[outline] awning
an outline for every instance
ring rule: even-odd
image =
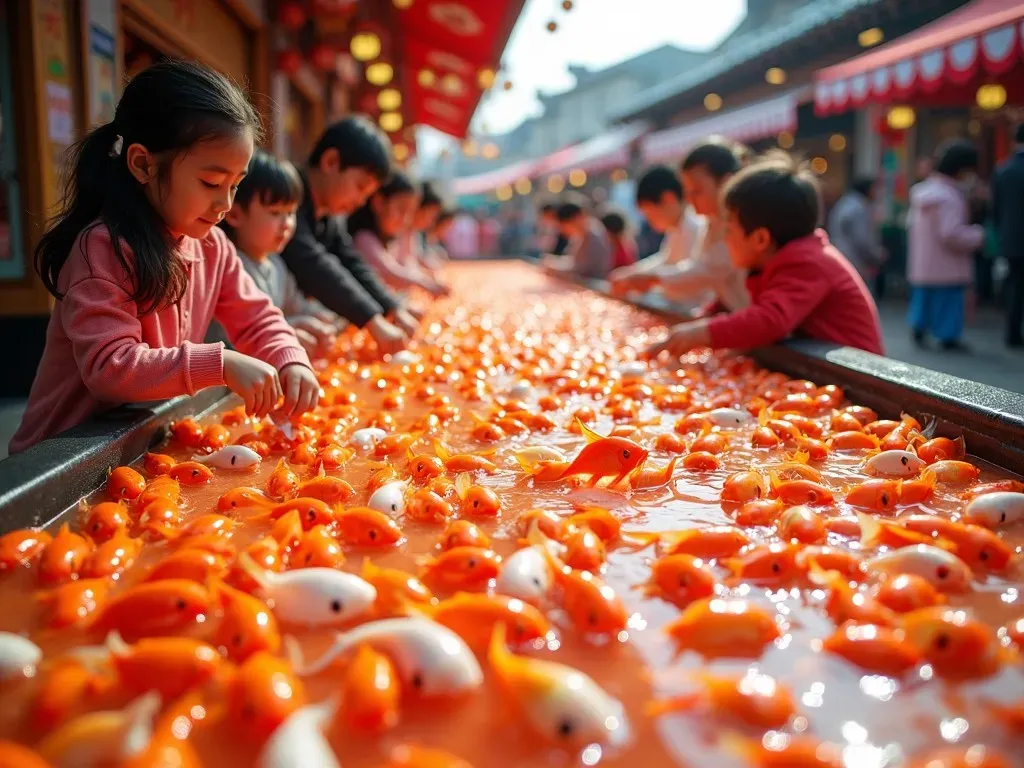
[[[451,192],[457,196],[468,196],[488,193],[502,186],[509,186],[524,178],[530,178],[536,165],[535,161],[522,161],[505,166],[495,170],[473,176],[454,179],[451,184]]]
[[[709,136],[718,135],[737,141],[748,141],[773,136],[784,131],[795,131],[797,124],[797,108],[800,102],[809,96],[809,88],[800,87],[773,98],[650,134],[642,140],[642,154],[646,163],[676,162],[689,149]]]
[[[628,165],[631,144],[648,129],[646,123],[638,122],[625,125],[580,143],[559,150],[539,160],[532,171],[534,176],[543,176],[563,173],[578,169],[589,173],[593,173]]]
[[[843,63],[822,70],[816,74],[815,107],[817,114],[827,115],[858,107],[869,102],[889,102],[921,93],[935,93],[945,82],[962,87],[982,71],[995,75],[1006,73],[1024,56],[1024,3],[1019,0],[974,0],[968,4],[905,36]]]
[[[498,70],[501,56],[525,0],[489,0],[485,2],[459,2],[455,0],[418,0],[408,8],[397,12],[398,39],[403,50],[404,89],[408,119],[414,123],[426,124],[457,138],[465,137],[471,119],[482,94],[479,77],[482,70]]]

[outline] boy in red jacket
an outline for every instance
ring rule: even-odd
[[[863,349],[878,354],[884,354],[881,330],[876,306],[866,286],[849,261],[829,243],[826,233],[817,229],[820,203],[815,178],[786,155],[772,156],[737,173],[724,190],[724,206],[728,215],[726,242],[734,265],[748,270],[747,287],[753,302],[745,309],[686,322],[673,327],[668,337],[646,349],[645,356],[654,357],[665,350],[677,357],[696,347],[748,349],[772,344],[792,336],[807,337]]]

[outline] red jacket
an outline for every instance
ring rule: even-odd
[[[865,284],[847,259],[830,244],[824,231],[819,230],[812,235],[788,243],[771,258],[760,273],[748,276],[747,287],[753,301],[749,307],[729,314],[716,316],[709,321],[709,331],[713,347],[747,349],[776,343],[792,335],[806,337],[862,349],[877,354],[884,354],[882,335],[876,305]]]

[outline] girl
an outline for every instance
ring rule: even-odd
[[[355,247],[366,261],[377,271],[381,279],[398,290],[406,290],[413,287],[419,287],[436,297],[446,294],[446,287],[434,280],[418,266],[402,263],[391,249],[397,239],[411,228],[413,218],[419,202],[416,188],[408,176],[399,170],[393,170],[392,175],[364,205],[349,217],[347,225]]]
[[[440,281],[436,272],[439,265],[429,256],[427,238],[441,212],[443,202],[430,181],[423,181],[418,187],[418,207],[412,218],[410,227],[397,239],[397,258],[406,268],[423,272],[447,293],[449,288]]]
[[[317,405],[319,387],[306,355],[281,314],[246,275],[231,243],[216,224],[224,217],[248,165],[259,130],[259,119],[241,92],[223,76],[198,64],[167,60],[140,73],[126,87],[111,123],[98,127],[76,146],[61,211],[41,240],[35,254],[36,270],[57,301],[49,323],[46,343],[21,426],[9,445],[14,453],[79,423],[95,412],[116,404],[170,398],[224,383],[243,398],[247,412],[262,418],[274,408],[283,391],[287,416],[303,412]],[[238,351],[201,342],[215,316]]]
[[[612,269],[631,266],[637,261],[637,248],[627,220],[624,214],[617,210],[608,210],[601,216],[600,220],[613,247],[613,258]]]

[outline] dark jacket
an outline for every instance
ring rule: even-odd
[[[333,215],[316,220],[313,198],[307,178],[303,174],[304,197],[297,214],[296,232],[281,254],[302,292],[315,298],[332,311],[360,328],[376,315],[389,314],[398,307],[399,303],[355,249],[347,232],[344,219]]]
[[[997,170],[992,180],[992,217],[1002,256],[1011,262],[1024,262],[1024,150],[1018,150],[1015,155]]]

